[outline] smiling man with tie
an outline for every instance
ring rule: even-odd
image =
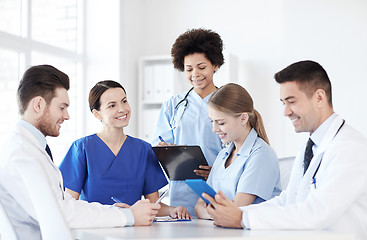
[[[338,114],[334,113],[332,102],[331,84],[327,74],[321,65],[312,61],[302,61],[293,64],[275,74],[275,79],[280,85],[280,99],[284,105],[284,115],[291,120],[296,132],[309,132],[310,136],[308,143],[296,157],[287,189],[277,197],[263,203],[246,207],[238,208],[220,191],[213,200],[209,195],[204,196],[212,203],[207,208],[214,220],[214,225],[260,230],[319,230],[323,229],[353,233],[360,240],[367,238],[367,139],[360,133],[348,125]]]
[[[61,173],[53,161],[51,151],[46,142],[46,136],[59,137],[61,125],[64,121],[69,119],[68,109],[69,103],[68,91],[69,87],[69,76],[50,65],[40,65],[31,67],[25,72],[19,85],[17,94],[21,118],[2,148],[0,154],[1,158],[0,165],[0,200],[4,206],[11,221],[14,226],[18,239],[42,239],[36,208],[32,205],[32,199],[25,183],[32,182],[32,179],[39,178],[36,173],[30,176],[22,176],[17,166],[26,164],[37,166],[37,170],[45,173],[51,188],[44,191],[52,191],[70,228],[83,228],[116,227],[135,225],[151,225],[161,205],[151,203],[147,200],[139,201],[129,208],[122,208],[76,200],[63,190]]]

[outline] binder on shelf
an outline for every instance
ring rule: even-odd
[[[153,81],[154,69],[152,65],[146,65],[144,66],[143,67],[143,71],[142,82],[143,84],[142,89],[143,93],[142,96],[144,101],[148,101],[153,99],[154,89]]]
[[[173,64],[168,63],[163,65],[162,66],[163,75],[162,82],[162,96],[163,96],[165,100],[169,98],[174,95],[174,83],[173,85],[174,79],[174,69],[172,65]]]
[[[160,64],[154,64],[154,70],[152,78],[153,83],[153,87],[154,91],[153,93],[152,100],[156,101],[162,98],[162,82],[164,82],[163,79],[163,74],[162,65]]]
[[[157,123],[160,111],[160,108],[147,108],[142,110],[142,119],[141,119],[143,124],[142,129],[142,133],[140,134],[142,139],[150,143],[153,138],[154,133]]]

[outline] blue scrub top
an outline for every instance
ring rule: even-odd
[[[225,164],[234,147],[234,142],[220,152],[210,172],[207,182],[216,191],[222,190],[227,197],[233,200],[237,193],[247,193],[257,196],[253,203],[254,204],[268,200],[280,194],[280,172],[278,159],[276,154],[274,151],[263,139],[259,138],[256,131],[252,129],[246,139],[241,148],[237,154],[237,159],[226,168],[225,169]]]
[[[139,139],[128,136],[116,157],[108,146],[95,134],[76,140],[71,146],[60,166],[64,181],[64,186],[76,192],[80,193],[80,199],[90,202],[99,202],[103,204],[111,204],[115,203],[111,199],[112,196],[130,205],[141,199],[142,195],[146,195],[157,191],[167,184],[167,180],[149,143]]]
[[[220,139],[216,133],[212,132],[212,124],[208,116],[208,112],[207,103],[211,95],[211,94],[203,99],[194,91],[191,91],[187,97],[187,105],[185,109],[185,101],[180,104],[175,110],[176,105],[183,99],[187,92],[184,92],[170,98],[162,105],[157,125],[152,143],[152,145],[157,145],[160,141],[158,137],[161,136],[167,143],[171,143],[177,145],[198,145],[200,146],[209,165],[212,166],[219,152],[222,148],[222,144]],[[191,215],[195,217],[194,207],[199,197],[186,185],[184,181],[170,181],[170,206],[182,206],[186,207]],[[173,117],[175,121],[171,121]]]

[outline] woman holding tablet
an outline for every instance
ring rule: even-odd
[[[126,95],[125,89],[117,82],[108,80],[99,82],[91,89],[89,96],[89,103],[90,109],[93,114],[103,125],[102,129],[99,133],[84,137],[74,142],[71,146],[60,166],[66,189],[75,199],[80,199],[92,202],[99,202],[103,204],[113,204],[115,200],[130,205],[141,199],[142,195],[151,202],[155,202],[159,199],[158,190],[166,185],[167,181],[150,144],[142,140],[129,136],[124,133],[124,128],[128,126],[130,117],[131,111]],[[185,208],[181,207],[171,207],[161,203],[161,207],[157,216],[165,216],[169,215],[173,218],[177,218],[190,219],[191,217]]]
[[[219,153],[214,163],[208,178],[207,182],[217,193],[220,189],[238,206],[244,206],[259,203],[280,194],[280,173],[277,155],[270,146],[263,124],[261,116],[253,107],[253,101],[250,95],[241,85],[230,83],[223,86],[213,93],[208,102],[208,115],[212,122],[214,132],[217,133],[222,142],[230,145]],[[206,203],[200,198],[195,207],[196,216],[207,219],[210,217],[206,210]]]

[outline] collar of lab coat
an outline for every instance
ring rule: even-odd
[[[20,125],[27,129],[36,139],[41,145],[45,150],[47,142],[45,136],[34,126],[28,122],[24,120],[20,119],[22,120],[19,120],[19,125]]]
[[[332,141],[336,135],[339,129],[343,122],[343,120],[338,114],[331,123],[327,131],[314,155],[312,159],[309,167],[304,175],[299,171],[303,171],[303,163],[304,151],[297,155],[297,158],[302,158],[297,160],[298,165],[297,170],[297,175],[300,176],[300,182],[299,189],[303,189],[305,191],[300,191],[297,196],[297,198],[304,199],[308,194],[310,184],[313,176],[322,159],[325,152]]]
[[[29,129],[19,122],[18,123],[16,126],[16,130],[15,131],[19,132],[21,135],[28,139],[28,143],[29,142],[35,145],[35,147],[39,149],[44,156],[45,156],[45,159],[48,159],[48,163],[51,164],[54,169],[58,169],[58,168],[51,159],[47,153],[45,149],[45,147],[46,145],[43,146],[43,145],[33,133]],[[40,158],[38,159],[43,160],[44,158]],[[44,138],[45,142],[47,141]]]
[[[317,150],[321,144],[324,136],[325,136],[331,124],[338,114],[334,113],[328,117],[310,136],[310,137],[314,143],[313,151],[315,154]]]

